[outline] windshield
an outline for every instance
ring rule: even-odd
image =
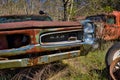
[[[86,17],[86,19],[91,20],[95,22],[102,22],[100,21],[105,22],[105,15],[96,15],[94,16],[90,16]]]
[[[35,21],[52,21],[52,19],[48,16],[4,16],[0,17],[0,23],[4,23],[13,22],[17,22],[28,21],[32,20]]]

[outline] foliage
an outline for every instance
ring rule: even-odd
[[[0,6],[1,12],[0,10],[0,15],[11,14],[38,14],[39,10],[42,10],[46,12],[52,17],[53,17],[54,20],[72,20],[74,17],[79,16],[85,16],[93,14],[95,14],[103,12],[110,12],[114,10],[120,10],[120,5],[119,7],[120,1],[118,0],[113,1],[115,0],[0,0]]]
[[[113,8],[110,6],[105,6],[104,9],[104,11],[109,12],[113,11]]]
[[[120,10],[120,6],[119,6],[120,4],[120,0],[103,0],[102,4],[102,8],[103,6],[104,8],[109,6],[110,8],[116,10]]]
[[[8,0],[8,1],[0,6],[1,11],[0,12],[1,15],[12,14],[32,14],[40,12],[39,11],[39,8],[40,6],[39,5],[41,4],[36,1],[38,0],[34,1],[30,1],[29,5],[28,2],[27,2],[24,0],[18,0],[17,2],[13,2],[13,0]]]

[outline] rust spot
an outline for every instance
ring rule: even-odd
[[[38,58],[32,58],[31,60],[30,58],[28,65],[30,66],[37,65],[38,61]]]
[[[26,51],[26,53],[30,54],[29,53],[35,54],[41,52],[46,51],[48,50],[41,48],[37,48],[35,47],[31,49]]]
[[[18,30],[6,31],[0,31],[0,34],[7,34],[5,35],[10,34],[21,34],[19,33],[28,34],[32,34],[32,30],[30,29],[26,30]]]
[[[8,45],[7,40],[5,35],[0,35],[0,50],[5,49],[9,48],[8,47]]]
[[[71,55],[72,54],[68,53],[68,57],[71,57]]]
[[[6,58],[0,57],[0,60],[8,60],[8,58]]]
[[[35,32],[36,31],[32,30],[31,35],[31,40],[32,42],[30,43],[35,44],[36,44]]]

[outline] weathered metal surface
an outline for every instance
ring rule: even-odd
[[[104,40],[114,40],[120,38],[120,12],[116,11],[113,11],[113,12],[107,15],[106,14],[106,18],[111,17],[109,16],[114,16],[115,17],[114,21],[115,19],[115,23],[111,24],[109,24],[106,22],[104,26],[103,34],[101,35],[104,35]]]
[[[50,28],[63,27],[73,27],[77,26],[81,27],[80,23],[78,22],[64,22],[60,21],[62,22],[58,21],[25,21],[23,22],[15,22],[0,24],[0,31],[5,30],[18,29],[27,29],[31,28],[29,29],[33,28],[31,29],[38,28]]]
[[[33,66],[35,65],[48,63],[59,60],[75,57],[80,56],[80,54],[83,49],[81,49],[81,45],[83,44],[87,44],[92,45],[92,43],[89,44],[89,42],[94,42],[94,35],[93,37],[94,32],[85,35],[92,35],[89,37],[85,37],[84,28],[79,22],[71,22],[63,21],[65,22],[55,21],[39,21],[35,20],[25,21],[21,21],[17,20],[20,22],[8,22],[10,21],[3,23],[5,22],[1,22],[0,25],[0,37],[1,35],[3,36],[7,38],[7,42],[4,41],[4,43],[6,43],[8,42],[8,47],[3,49],[0,49],[0,69],[11,68],[18,67],[22,67]],[[48,38],[53,42],[50,45],[45,43],[41,44],[43,42],[39,42],[41,41],[41,37],[39,36],[46,34],[51,34],[52,32],[52,38]],[[22,45],[18,47],[10,46],[11,45],[15,45],[15,44],[11,42],[17,42],[22,42],[18,44],[22,44]],[[59,33],[60,33],[59,36],[54,34]],[[59,37],[62,36],[66,36],[67,34],[67,40],[66,37]],[[88,42],[84,39],[87,38]],[[5,39],[3,37],[1,38]],[[17,16],[12,16],[15,17]],[[44,37],[43,40],[45,39]],[[58,43],[59,41],[59,45]],[[71,33],[73,34],[70,34]],[[17,40],[18,38],[18,41]],[[43,45],[44,44],[46,45]]]
[[[64,48],[64,50],[67,46],[67,48],[69,47],[78,46],[83,43],[72,43],[67,45],[62,43],[61,44],[61,45],[56,46],[58,45],[48,46],[42,46],[38,43],[40,43],[39,40],[40,34],[47,32],[55,31],[59,32],[57,31],[68,31],[77,30],[81,30],[81,28],[76,26],[76,27],[60,28],[56,29],[58,28],[44,29],[29,29],[23,30],[25,29],[21,30],[16,30],[4,31],[0,31],[0,35],[4,34],[5,35],[18,34],[22,34],[20,33],[25,34],[30,36],[30,39],[31,41],[29,45],[23,46],[18,48],[8,49],[0,50],[0,56],[4,57],[7,56],[5,57],[10,56],[24,54],[35,53],[37,53],[40,52],[38,53],[42,52],[54,50],[59,50],[60,48]]]
[[[119,39],[120,37],[120,12],[118,11],[112,11],[114,12],[104,14],[100,14],[96,15],[88,16],[96,25],[97,26],[96,29],[97,31],[96,32],[97,38],[100,38],[104,40],[112,40]],[[110,22],[107,22],[111,20],[108,18],[113,17],[114,17],[114,19],[113,23],[108,23]]]
[[[112,63],[111,63],[109,71],[110,71],[110,76],[111,76],[113,80],[120,80],[120,58],[115,59]]]
[[[27,46],[14,49],[12,49],[0,50],[0,56],[3,57],[13,56],[23,54],[34,54],[42,52],[45,52],[57,50],[66,49],[67,50],[69,48],[71,48],[75,46],[79,46],[81,44],[73,44],[66,46],[65,44],[63,47],[63,45],[56,47],[58,46],[54,47],[45,47],[47,48],[43,47],[42,47],[38,44],[36,45],[29,45]],[[67,49],[66,48],[67,46]]]
[[[8,46],[7,41],[5,36],[1,35],[0,36],[0,50],[5,49],[7,49]]]
[[[60,53],[53,54],[49,55],[46,55],[35,58],[30,59],[30,58],[17,59],[11,60],[4,60],[0,61],[0,69],[9,68],[14,68],[23,67],[34,66],[35,65],[48,63],[56,61],[65,59],[70,58],[71,58],[75,57],[80,56],[80,50],[74,50],[76,51],[71,51]]]

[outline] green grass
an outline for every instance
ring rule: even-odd
[[[105,63],[105,56],[108,49],[111,45],[111,43],[107,43],[107,44],[102,45],[102,48],[94,51],[88,52],[90,53],[86,56],[82,56],[75,58],[64,60],[63,61],[64,64],[67,64],[67,67],[60,71],[54,74],[56,75],[52,76],[51,77],[49,80],[107,80],[107,73]]]

